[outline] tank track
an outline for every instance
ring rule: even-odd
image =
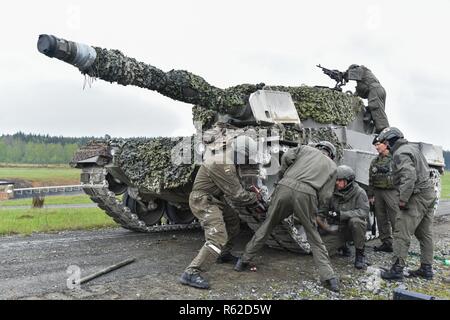
[[[106,179],[107,171],[105,168],[98,166],[91,166],[82,169],[82,175],[89,175],[88,182],[82,182],[82,187],[85,193],[90,196],[90,198],[93,202],[97,203],[98,207],[105,211],[106,214],[113,218],[114,221],[125,228],[133,231],[150,233],[172,231],[197,229],[200,228],[200,224],[196,222],[188,224],[167,224],[148,226],[135,214],[127,207],[123,205],[122,201],[116,198],[114,192],[110,191],[108,182]],[[86,181],[84,178],[80,180]]]

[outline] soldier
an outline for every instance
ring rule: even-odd
[[[323,216],[330,211],[335,212],[339,222],[339,230],[336,232],[329,232],[322,237],[329,252],[335,252],[337,248],[342,250],[342,254],[346,256],[350,256],[350,252],[346,245],[346,241],[353,241],[355,246],[355,268],[360,269],[367,267],[364,253],[365,245],[365,237],[369,212],[369,204],[366,192],[354,181],[355,175],[353,169],[346,165],[342,165],[337,168],[336,187],[328,206],[320,210],[318,219],[319,226],[327,230],[323,225]]]
[[[235,271],[242,271],[250,266],[250,261],[263,246],[274,228],[283,219],[294,213],[294,217],[300,221],[304,228],[312,250],[314,262],[318,269],[322,283],[329,289],[336,292],[340,290],[338,282],[330,263],[327,251],[317,230],[316,217],[318,203],[326,203],[331,196],[336,176],[336,165],[332,160],[335,156],[336,151],[334,146],[326,140],[316,144],[316,148],[304,145],[291,149],[284,154],[281,160],[280,180],[273,194],[266,219],[246,246],[244,253],[235,265]]]
[[[209,282],[200,275],[201,271],[207,271],[215,260],[220,263],[235,263],[238,259],[230,253],[233,240],[239,232],[240,219],[237,212],[230,207],[228,203],[238,207],[247,207],[254,212],[259,212],[260,205],[256,194],[243,189],[236,168],[237,160],[245,158],[254,160],[251,150],[256,150],[256,142],[247,136],[240,136],[233,140],[231,147],[223,152],[218,152],[206,159],[200,168],[195,179],[192,191],[189,198],[189,204],[192,212],[199,221],[204,229],[206,242],[198,254],[186,269],[179,279],[182,284],[202,289],[209,289]]]
[[[369,198],[369,202],[373,205],[379,231],[379,237],[382,243],[380,246],[375,246],[374,251],[393,252],[392,245],[393,238],[392,233],[395,227],[395,220],[400,211],[398,205],[398,195],[393,184],[393,173],[392,169],[393,163],[393,159],[388,147],[386,144],[379,141],[378,137],[375,137],[373,143],[379,154],[371,163],[369,170],[369,188],[368,192]]]
[[[374,122],[376,133],[382,132],[380,131],[389,126],[389,124],[385,110],[386,93],[384,88],[383,88],[378,80],[368,68],[362,65],[352,64],[345,73],[345,77],[346,81],[351,80],[357,80],[356,93],[360,98],[368,99],[367,108]]]
[[[390,270],[382,271],[381,278],[388,280],[402,280],[405,264],[413,233],[419,241],[421,252],[421,265],[419,269],[410,272],[409,275],[413,277],[421,277],[427,279],[433,279],[432,265],[433,261],[433,242],[432,233],[433,211],[434,205],[437,199],[430,177],[429,168],[425,158],[416,146],[408,143],[400,130],[394,127],[388,127],[381,132],[378,138],[380,142],[385,143],[389,146],[393,156],[393,178],[394,184],[399,193],[399,209],[401,210],[396,219],[395,226],[393,244],[393,250],[394,254],[393,263]]]

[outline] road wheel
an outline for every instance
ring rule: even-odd
[[[172,224],[188,224],[192,222],[195,218],[191,212],[189,208],[178,208],[175,206],[168,204],[167,205],[166,210],[166,214]]]
[[[116,181],[112,176],[111,174],[107,174],[106,177],[106,179],[108,183],[108,189],[113,192],[117,195],[123,194],[127,189],[127,185],[124,184]]]
[[[123,196],[123,204],[139,217],[139,219],[143,221],[147,226],[151,226],[159,223],[165,211],[166,203],[162,199],[157,199],[154,201],[156,204],[156,208],[149,209],[149,203],[141,200],[137,200],[129,196],[128,192],[125,192]]]

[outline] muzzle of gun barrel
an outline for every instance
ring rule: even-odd
[[[37,44],[38,51],[49,57],[58,59],[78,67],[80,71],[84,71],[90,68],[93,64],[97,56],[95,49],[88,45],[67,40],[50,35],[43,34],[39,36]]]

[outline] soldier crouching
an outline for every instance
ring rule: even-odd
[[[351,256],[350,251],[346,244],[347,241],[353,241],[355,246],[355,268],[361,269],[366,267],[366,261],[364,252],[365,248],[367,221],[369,213],[369,205],[368,198],[365,191],[354,181],[355,177],[354,170],[347,166],[343,165],[337,168],[337,174],[335,190],[327,208],[320,209],[318,220],[319,227],[322,234],[322,238],[330,255],[339,251],[345,256]],[[330,212],[334,213],[334,218],[339,226],[337,230],[330,227],[325,219]]]

